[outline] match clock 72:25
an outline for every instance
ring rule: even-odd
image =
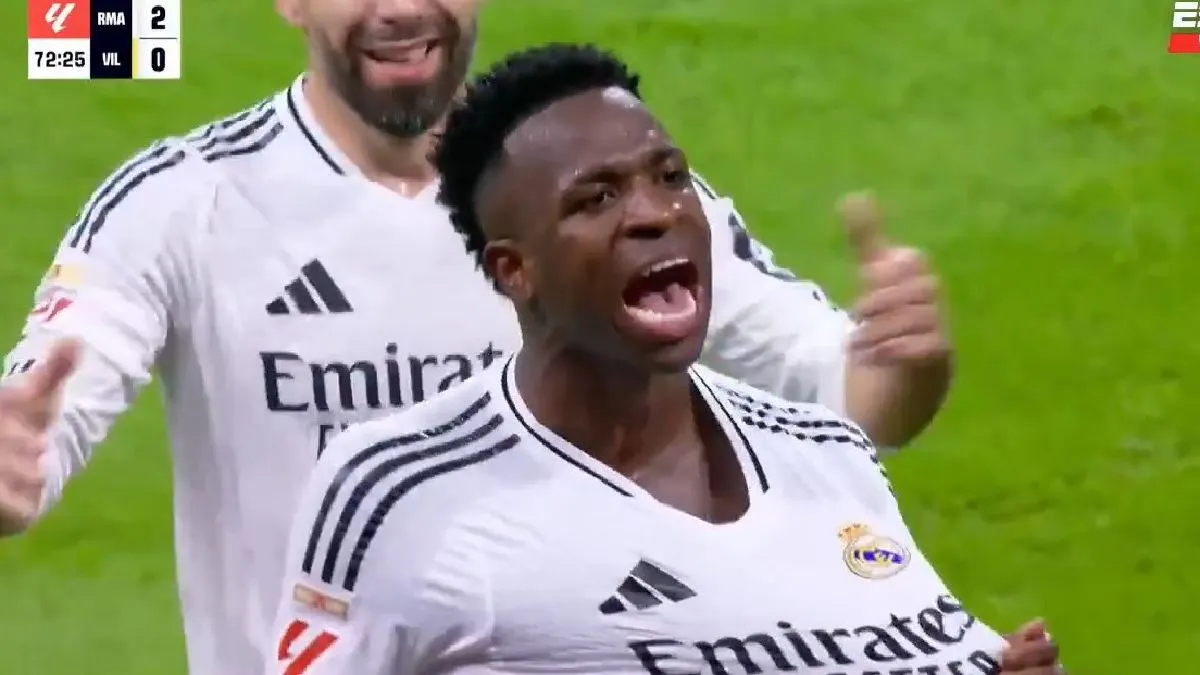
[[[34,54],[37,68],[80,68],[87,67],[87,52],[82,50],[36,50]]]

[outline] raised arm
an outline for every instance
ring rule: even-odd
[[[820,403],[853,419],[882,447],[899,447],[910,441],[929,423],[941,405],[950,380],[950,349],[942,331],[935,291],[936,281],[913,250],[883,246],[858,262],[865,284],[856,308],[866,310],[859,323],[830,303],[818,285],[801,279],[775,264],[770,250],[752,237],[732,203],[697,179],[697,186],[712,228],[714,268],[713,316],[703,361],[712,368],[793,401]]]
[[[181,150],[166,143],[152,146],[120,167],[95,191],[65,235],[53,262],[34,295],[34,304],[19,341],[5,359],[0,394],[0,536],[24,530],[59,500],[67,480],[88,463],[95,445],[103,439],[114,420],[129,407],[137,391],[150,379],[150,372],[186,299],[181,250],[191,225],[198,219],[204,184]]]

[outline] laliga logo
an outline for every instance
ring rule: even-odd
[[[45,19],[55,34],[60,33],[65,27],[66,22],[76,7],[76,3],[53,3],[46,12]]]

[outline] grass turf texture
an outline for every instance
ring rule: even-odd
[[[949,406],[931,433],[890,465],[911,525],[951,584],[975,611],[1001,629],[1044,614],[1076,674],[1183,673],[1200,661],[1200,634],[1194,609],[1200,583],[1188,570],[1197,552],[1198,431],[1184,393],[1200,389],[1200,316],[1192,299],[1200,208],[1196,198],[1196,88],[1190,85],[1200,59],[1164,54],[1171,12],[1168,2],[956,2],[949,0],[758,0],[751,4],[714,0],[617,1],[510,0],[493,4],[484,23],[484,59],[540,40],[592,40],[617,48],[645,74],[649,98],[717,189],[734,195],[752,227],[794,268],[825,283],[836,297],[852,298],[855,273],[831,209],[840,192],[864,186],[875,187],[890,210],[893,237],[928,250],[945,280],[961,374]],[[0,673],[48,675],[82,672],[182,673],[182,646],[173,581],[169,475],[158,397],[152,392],[120,423],[88,474],[71,486],[65,503],[29,537],[0,543]],[[22,43],[13,35],[0,66],[10,103],[0,108],[0,194],[4,207],[0,270],[0,334],[15,339],[33,288],[66,225],[90,190],[115,164],[147,141],[238,110],[288,82],[301,65],[301,42],[278,23],[266,2],[211,0],[185,7],[183,81],[176,83],[24,83]],[[0,4],[0,22],[23,26],[23,4]]]

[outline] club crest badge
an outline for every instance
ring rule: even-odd
[[[883,579],[893,576],[901,571],[909,564],[911,557],[910,551],[899,542],[891,538],[874,533],[865,524],[854,523],[840,529],[837,535],[844,545],[843,560],[847,567],[853,574],[866,579]]]

